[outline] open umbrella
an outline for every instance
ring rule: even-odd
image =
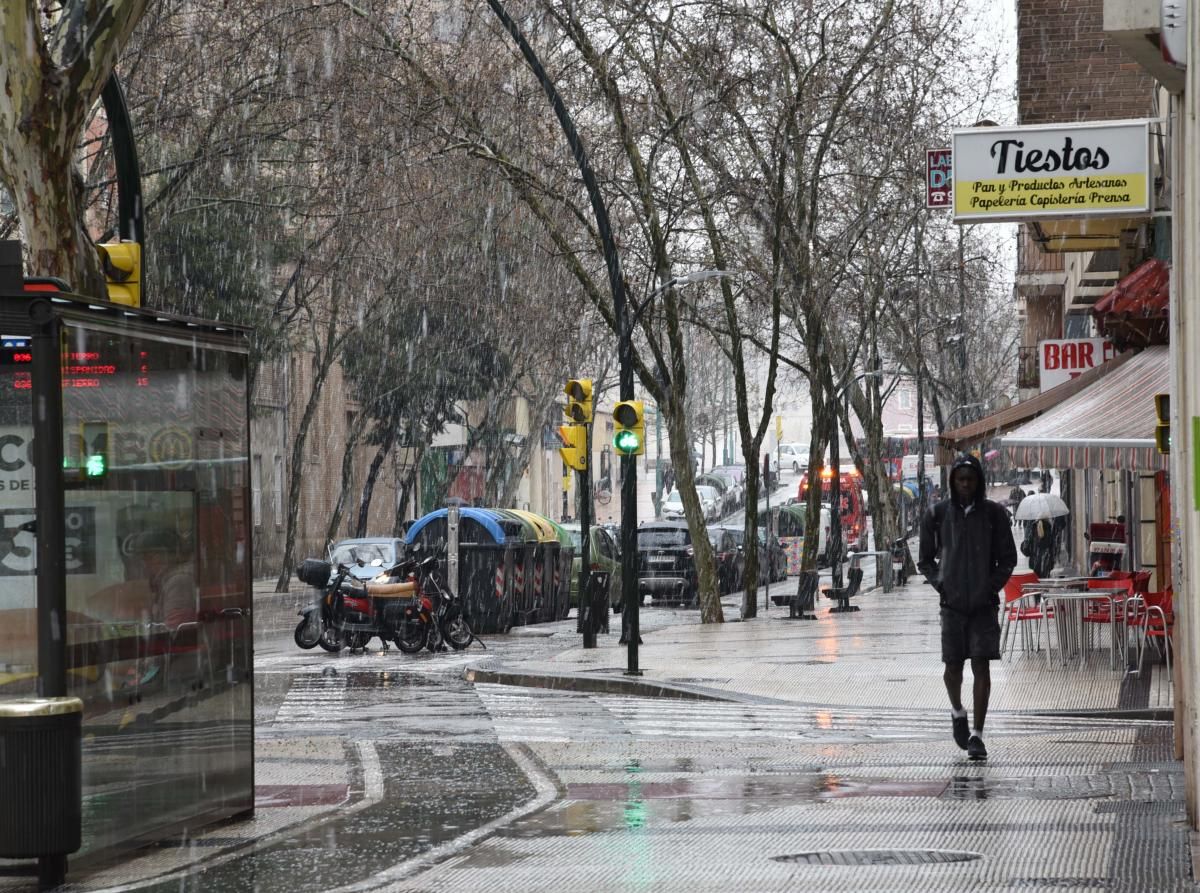
[[[1049,493],[1037,493],[1026,497],[1021,501],[1016,513],[1016,519],[1020,521],[1038,520],[1064,516],[1070,513],[1067,505],[1059,496]]]

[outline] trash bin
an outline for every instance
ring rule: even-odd
[[[43,882],[60,883],[66,867],[65,856],[80,849],[82,800],[81,775],[81,739],[82,701],[75,697],[13,699],[0,702],[0,857],[18,859],[37,858]]]
[[[549,622],[559,619],[560,606],[555,581],[561,544],[556,526],[548,519],[536,513],[522,510],[507,510],[528,523],[536,532],[537,544],[532,573],[532,591],[533,605],[532,622]]]
[[[556,564],[552,588],[556,604],[555,618],[559,620],[567,619],[570,612],[570,594],[574,569],[575,547],[569,532],[558,524],[551,521],[557,535],[559,543],[558,559]]]
[[[517,520],[500,516],[493,510],[471,507],[461,509],[459,540],[459,595],[474,631],[478,633],[508,632],[513,623],[514,609],[514,551],[521,543],[524,526]],[[446,509],[439,509],[413,522],[405,535],[408,548],[418,546],[426,550],[439,550],[446,544],[447,532]]]
[[[537,527],[529,518],[522,517],[522,513],[510,510],[495,509],[495,515],[517,522],[520,526],[520,533],[515,537],[509,537],[508,544],[512,549],[513,621],[515,625],[526,625],[538,622],[539,605],[535,596],[534,586],[540,539]]]

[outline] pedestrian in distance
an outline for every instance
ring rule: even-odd
[[[928,509],[921,524],[918,568],[939,595],[944,682],[952,708],[952,729],[955,742],[972,760],[987,759],[983,731],[991,690],[990,661],[1000,659],[999,595],[1017,563],[1016,547],[1004,508],[984,496],[983,471],[977,458],[962,454],[951,467],[949,497]],[[973,670],[973,727],[961,699],[964,665],[969,658]]]

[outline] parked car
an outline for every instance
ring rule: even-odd
[[[798,574],[801,570],[801,562],[805,539],[806,505],[796,500],[791,500],[776,514],[776,534],[786,557],[787,574]],[[820,528],[818,532],[817,561],[818,567],[829,563],[829,535],[832,523],[829,505],[822,504],[820,511]]]
[[[738,492],[735,492],[733,481],[728,477],[712,472],[697,476],[695,483],[699,486],[712,487],[719,495],[719,517],[737,510],[738,505]]]
[[[782,443],[779,447],[779,463],[781,467],[790,469],[797,474],[807,469],[809,460],[809,445],[796,443]]]
[[[665,498],[661,506],[660,513],[665,520],[676,520],[683,519],[685,515],[681,492],[677,486]]]
[[[721,493],[713,486],[698,485],[695,489],[700,500],[703,516],[706,521],[714,521],[719,520],[723,513],[723,502]]]
[[[709,527],[708,531],[714,554],[718,579],[718,591],[723,594],[740,591],[744,577],[745,556],[739,544],[739,539],[735,538],[731,529],[719,527]]]
[[[687,524],[679,521],[663,521],[641,525],[637,531],[637,558],[639,598],[650,597],[652,601],[672,602],[694,605],[698,603],[698,588],[693,546]]]
[[[726,487],[728,500],[730,505],[729,511],[735,511],[744,505],[744,485],[728,473],[715,468],[709,475],[724,482]]]
[[[591,570],[607,572],[609,576],[609,602],[614,612],[618,612],[622,609],[621,588],[621,565],[618,557],[619,551],[609,531],[604,527],[597,525],[589,525],[589,562]],[[575,551],[572,566],[570,585],[570,603],[572,607],[579,607],[579,581],[582,559],[582,532],[581,525],[577,523],[565,523],[560,525],[570,535]]]
[[[347,565],[351,576],[361,580],[369,580],[399,563],[403,559],[405,548],[405,540],[389,537],[348,538],[337,542],[329,550],[329,561],[335,573],[339,564]]]
[[[761,525],[756,529],[759,546],[760,584],[765,580],[764,568],[770,567],[770,580],[774,582],[785,579],[788,573],[786,553],[778,538],[772,533],[768,547],[765,527]],[[745,552],[744,548],[745,536],[744,527],[722,527],[733,539],[741,556],[741,575],[738,582],[738,589],[744,588]]]

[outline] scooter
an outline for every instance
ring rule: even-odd
[[[351,566],[339,565],[335,572],[329,562],[316,559],[306,559],[297,570],[297,577],[314,589],[314,600],[299,611],[303,618],[295,629],[294,639],[299,648],[310,649],[318,645],[332,653],[346,648],[362,650],[373,636],[380,636],[387,650],[389,640],[394,642],[399,619],[397,608],[391,606],[393,602],[410,599],[419,592],[415,581],[402,579],[416,569],[416,562],[407,561],[385,570],[378,559],[373,563],[380,568],[380,573],[370,582],[358,581],[351,576]]]
[[[1088,557],[1090,569],[1090,576],[1097,577],[1109,576],[1115,571],[1122,569],[1127,548],[1125,526],[1122,520],[1114,523],[1102,522],[1089,523],[1088,536]]]

